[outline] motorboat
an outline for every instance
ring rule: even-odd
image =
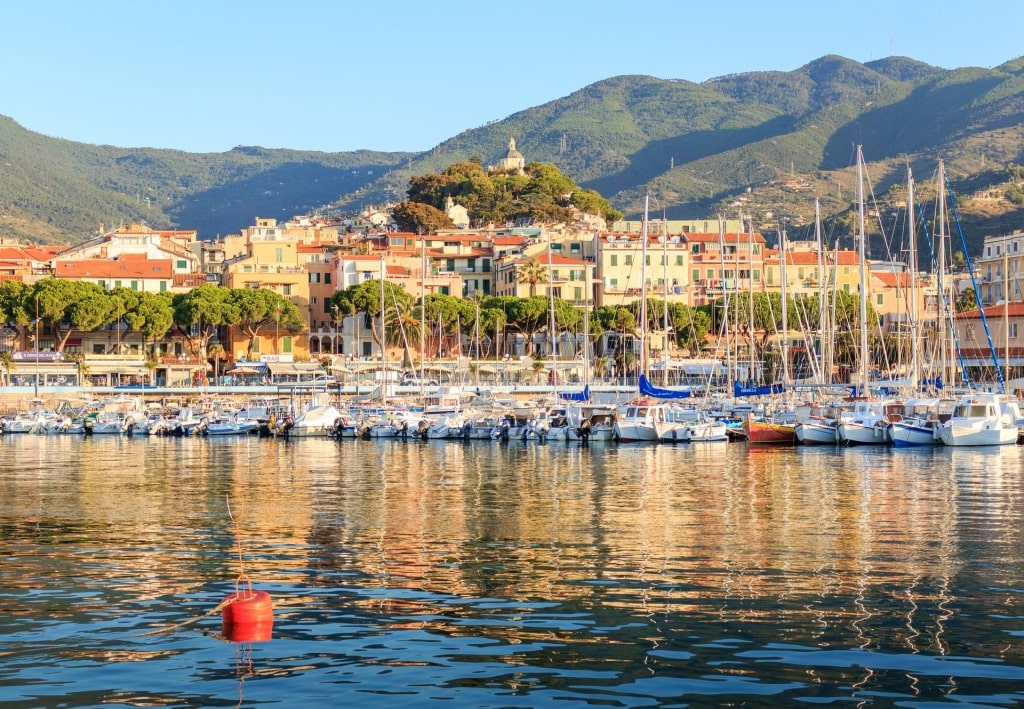
[[[993,393],[972,393],[962,397],[955,406],[948,421],[939,428],[939,435],[943,444],[951,446],[980,446],[1013,444],[1017,442],[1020,428],[1023,422],[1018,400]]]

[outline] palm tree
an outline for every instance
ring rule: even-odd
[[[209,346],[207,353],[208,359],[212,359],[214,364],[214,386],[219,382],[219,368],[220,362],[226,359],[226,354],[224,346],[220,343],[216,343]]]
[[[413,361],[410,342],[418,342],[422,323],[422,319],[418,308],[413,308],[411,303],[397,300],[394,305],[388,308],[386,315],[387,331],[387,344],[394,346],[401,346],[403,350],[403,367],[411,369]]]
[[[529,297],[536,297],[537,283],[548,282],[548,270],[535,256],[523,262],[517,266],[516,277],[516,283],[523,284],[529,286]]]
[[[1,364],[3,369],[2,376],[3,385],[9,382],[9,375],[13,359],[12,353],[7,350],[0,352],[0,366]]]

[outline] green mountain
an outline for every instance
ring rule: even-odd
[[[672,218],[750,215],[762,231],[772,232],[780,223],[803,229],[812,219],[814,197],[821,197],[823,214],[842,216],[854,200],[854,146],[862,145],[880,215],[897,202],[909,163],[921,187],[933,176],[940,158],[958,196],[996,186],[997,199],[961,201],[961,217],[972,238],[1023,226],[1020,193],[1009,164],[1024,164],[1024,57],[993,68],[942,69],[898,56],[864,64],[829,55],[790,72],[750,72],[695,83],[642,76],[619,76],[592,84],[570,95],[459,134],[423,153],[318,153],[243,147],[217,155],[85,145],[29,133],[9,119],[0,120],[0,234],[47,240],[79,240],[103,224],[143,221],[155,227],[197,228],[203,238],[236,231],[258,216],[288,217],[329,203],[343,209],[404,197],[408,179],[475,156],[492,165],[504,155],[511,135],[527,159],[553,163],[580,185],[600,191],[620,210],[637,217],[645,191],[651,193],[653,209]]]
[[[251,225],[256,216],[283,218],[310,211],[357,189],[410,158],[410,154],[373,152],[331,153],[240,147],[224,153],[200,154],[169,150],[122,148],[90,145],[54,138],[27,131],[9,118],[0,117],[0,237],[16,237],[39,242],[77,242],[95,233],[101,224],[107,227],[141,221],[154,228],[198,229],[201,238],[210,238]]]

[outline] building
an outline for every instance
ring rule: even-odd
[[[499,160],[497,164],[492,169],[499,171],[509,172],[523,174],[526,162],[524,156],[516,149],[516,145],[514,137],[510,137],[508,150],[505,156]]]
[[[646,247],[641,234],[603,234],[595,236],[594,245],[597,284],[595,298],[597,305],[621,305],[638,299],[645,288],[649,296],[674,302],[688,303],[691,296],[689,272],[690,246],[687,236],[648,233]]]
[[[981,256],[975,260],[974,266],[978,274],[977,298],[980,303],[987,305],[995,304],[1001,301],[1019,302],[1023,300],[1020,278],[1024,257],[1024,232],[1016,232],[1010,235],[998,236],[988,236],[984,239]]]

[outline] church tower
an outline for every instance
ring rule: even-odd
[[[505,171],[515,172],[523,174],[525,166],[525,158],[516,148],[514,137],[510,137],[508,152],[505,157],[498,161],[497,169]]]

